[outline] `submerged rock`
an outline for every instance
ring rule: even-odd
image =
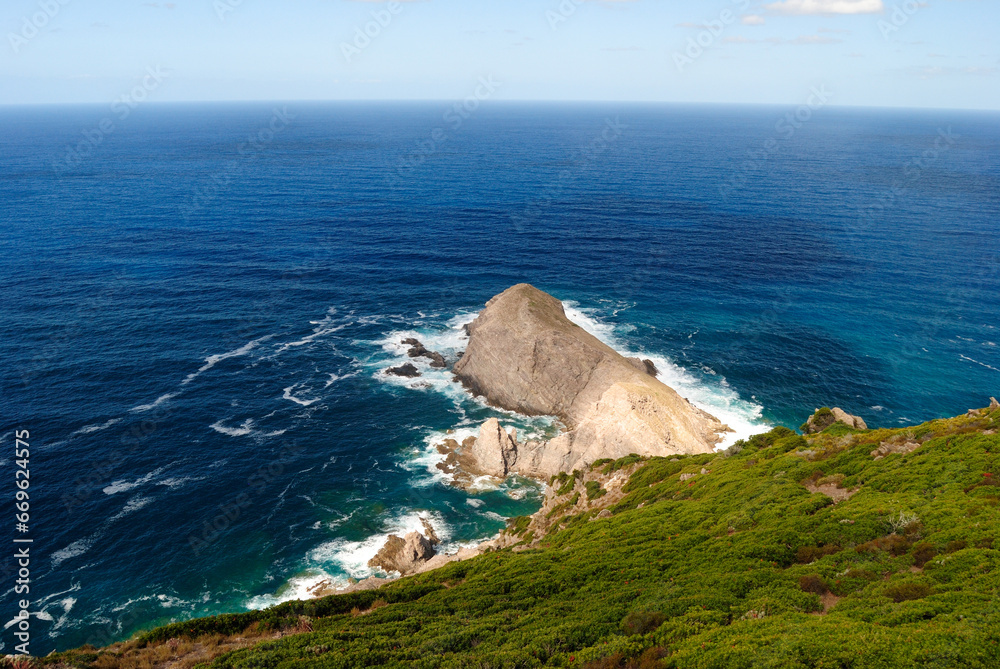
[[[408,352],[408,356],[412,358],[421,357],[427,358],[431,360],[430,366],[436,368],[445,368],[447,364],[442,354],[428,350],[419,340],[412,338],[403,339],[402,344],[410,346]]]
[[[417,369],[412,363],[406,363],[398,367],[389,368],[385,372],[386,374],[406,378],[416,378],[421,376],[420,372]]]

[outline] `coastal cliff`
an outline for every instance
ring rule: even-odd
[[[710,453],[728,429],[714,417],[696,407],[655,377],[656,369],[652,362],[623,356],[568,319],[560,300],[528,284],[518,284],[489,300],[477,318],[467,326],[470,341],[462,358],[454,365],[454,375],[467,389],[497,407],[527,415],[555,415],[566,427],[566,431],[550,441],[518,444],[516,436],[494,434],[496,428],[490,424],[472,447],[466,447],[456,460],[473,475],[500,476],[516,473],[533,478],[545,478],[604,458],[616,459],[633,453],[644,456]]]
[[[532,516],[510,519],[508,529],[479,555],[435,556],[411,576],[392,581],[370,579],[341,594],[244,613],[175,622],[99,650],[89,646],[38,660],[54,669],[178,668],[197,664],[232,669],[291,665],[340,669],[362,666],[400,666],[446,669],[471,666],[687,669],[723,669],[759,667],[996,667],[1000,631],[1000,488],[997,455],[1000,451],[1000,402],[954,418],[897,428],[860,429],[850,416],[802,436],[783,426],[735,444],[724,452],[606,461],[552,478],[542,509]],[[819,410],[811,423],[824,422],[832,410]]]

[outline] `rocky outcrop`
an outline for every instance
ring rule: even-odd
[[[486,426],[474,450],[479,473],[499,476],[514,472],[540,479],[604,458],[619,458],[634,453],[641,455],[688,454],[710,452],[728,429],[712,416],[700,410],[655,378],[657,370],[651,361],[622,356],[566,317],[561,301],[529,285],[520,283],[490,300],[474,322],[468,324],[469,346],[454,368],[456,379],[494,406],[528,415],[550,415],[559,418],[568,430],[551,441],[518,444],[515,437],[505,441],[498,424]]]
[[[802,427],[802,431],[808,434],[821,432],[838,422],[843,423],[854,429],[867,430],[867,426],[864,420],[857,416],[851,415],[839,408],[830,409],[825,407],[816,410],[815,412]]]
[[[378,568],[386,572],[397,572],[402,575],[417,573],[422,565],[434,557],[435,553],[434,545],[430,539],[418,532],[411,532],[402,538],[395,535],[390,535],[384,546],[368,563],[369,567]]]
[[[385,371],[386,374],[405,378],[416,378],[421,376],[419,370],[411,363],[406,363],[398,367],[390,368]]]
[[[1000,403],[996,398],[992,397],[990,399],[991,401],[989,407],[990,410],[994,410],[1000,408]]]
[[[509,433],[502,428],[496,418],[491,418],[481,426],[478,439],[466,441],[458,451],[458,465],[463,471],[476,475],[483,475],[504,478],[513,471],[518,457],[517,434],[515,429]]]
[[[875,460],[879,460],[891,454],[900,454],[904,455],[913,452],[922,445],[918,442],[907,439],[891,439],[880,443],[879,447],[869,453]]]
[[[426,349],[424,345],[418,340],[414,338],[403,339],[401,343],[410,347],[407,354],[411,358],[423,357],[431,360],[430,366],[434,368],[445,368],[447,365],[445,359],[442,354]]]

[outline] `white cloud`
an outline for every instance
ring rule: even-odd
[[[740,18],[743,25],[765,25],[765,20],[762,16],[756,15],[746,15]]]
[[[765,9],[775,13],[797,15],[844,14],[861,14],[880,13],[884,11],[883,0],[782,0],[764,5]]]

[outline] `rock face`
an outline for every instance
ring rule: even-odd
[[[518,451],[516,429],[509,433],[502,428],[496,418],[491,418],[481,426],[478,438],[463,445],[458,454],[459,467],[466,472],[503,478],[512,472],[517,461]]]
[[[1000,408],[1000,403],[996,398],[990,397],[991,402],[989,408],[992,410]]]
[[[404,576],[418,572],[423,564],[430,560],[435,554],[434,544],[431,540],[418,532],[411,532],[402,538],[391,534],[382,549],[368,562],[368,566],[381,569],[387,572],[397,572]]]
[[[857,429],[868,430],[867,426],[864,420],[859,417],[849,414],[839,408],[829,409],[822,408],[817,410],[802,427],[803,431],[807,433],[817,433],[826,429],[837,422],[841,422],[852,428]]]
[[[643,455],[709,453],[728,429],[712,416],[700,410],[655,378],[656,368],[650,361],[624,357],[568,319],[559,300],[527,284],[519,284],[490,300],[474,322],[468,324],[469,346],[454,368],[455,377],[476,395],[482,396],[492,405],[524,414],[557,416],[568,430],[551,441],[518,445],[515,436],[505,441],[502,427],[487,422],[473,450],[484,474],[497,475],[514,471],[530,477],[544,478],[602,458],[619,458],[632,453]]]

